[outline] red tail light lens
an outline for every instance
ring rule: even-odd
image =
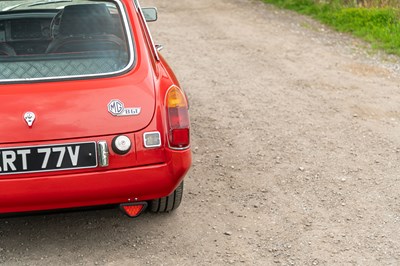
[[[183,93],[177,86],[172,86],[167,93],[166,100],[167,111],[168,119],[168,132],[169,144],[171,148],[183,149],[190,145],[190,126],[189,119],[188,106],[185,95]]]
[[[189,135],[190,135],[188,127],[183,129],[176,129],[172,130],[172,144],[173,142],[176,147],[186,147],[188,146],[190,142]]]

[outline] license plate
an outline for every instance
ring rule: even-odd
[[[8,174],[25,173],[40,172],[66,170],[73,169],[92,168],[97,167],[97,150],[95,142],[86,142],[82,143],[78,143],[54,145],[22,147],[0,148],[0,175]]]

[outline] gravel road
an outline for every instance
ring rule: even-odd
[[[250,0],[157,0],[144,2],[159,7],[159,21],[151,25],[156,42],[165,45],[164,53],[190,97],[194,164],[186,179],[184,201],[175,213],[160,215],[146,214],[133,221],[113,210],[0,219],[0,262],[5,265],[310,265],[398,265],[400,260],[400,157],[400,78],[397,58],[374,53],[362,42],[334,32],[307,18]]]

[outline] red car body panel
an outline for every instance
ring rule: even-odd
[[[116,204],[127,202],[144,201],[159,198],[170,194],[182,180],[187,171],[190,166],[190,150],[176,152],[172,151],[166,152],[168,158],[167,163],[154,164],[147,166],[114,170],[110,171],[69,174],[54,176],[45,176],[33,178],[23,178],[3,180],[0,183],[2,187],[0,213],[10,213],[45,210],[69,208],[88,206]]]
[[[124,0],[123,2],[131,27],[131,33],[135,42],[135,62],[133,67],[125,73],[115,76],[75,80],[26,82],[19,84],[0,84],[0,91],[2,120],[0,124],[0,148],[87,142],[107,141],[109,148],[114,137],[123,134],[132,140],[132,148],[126,155],[117,155],[110,147],[109,166],[96,168],[43,172],[8,174],[0,175],[0,213],[13,213],[125,203],[135,201],[146,201],[167,196],[180,184],[191,165],[191,153],[190,148],[179,150],[171,149],[168,144],[165,99],[168,89],[173,85],[179,86],[177,79],[163,58],[156,59],[146,27],[132,1]],[[116,117],[108,112],[107,105],[112,99],[119,99],[128,107],[141,107],[141,114],[136,116]],[[144,147],[143,133],[160,131],[162,147],[148,149]],[[25,111],[34,111],[37,117],[32,127],[28,127],[23,118]]]
[[[155,106],[155,97],[153,77],[142,70],[133,72],[126,75],[113,78],[73,81],[55,82],[18,85],[4,85],[2,89],[8,94],[1,94],[2,102],[1,110],[2,114],[2,123],[0,123],[0,143],[15,143],[59,139],[71,139],[75,138],[116,134],[135,131],[145,128],[153,118]],[[133,107],[141,106],[141,115],[114,118],[107,110],[107,104],[113,99],[118,99],[124,102],[125,106]],[[30,129],[27,125],[20,122],[25,111],[33,111],[38,117]],[[138,78],[138,74],[144,75]]]

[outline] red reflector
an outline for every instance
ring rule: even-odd
[[[121,204],[120,207],[125,214],[132,218],[136,217],[141,214],[144,209],[146,208],[147,204],[145,203],[135,203],[129,204],[129,203],[127,204]]]
[[[172,132],[172,138],[171,145],[175,147],[183,148],[189,146],[190,140],[190,135],[189,130],[188,128],[185,128],[181,129],[173,129]]]

